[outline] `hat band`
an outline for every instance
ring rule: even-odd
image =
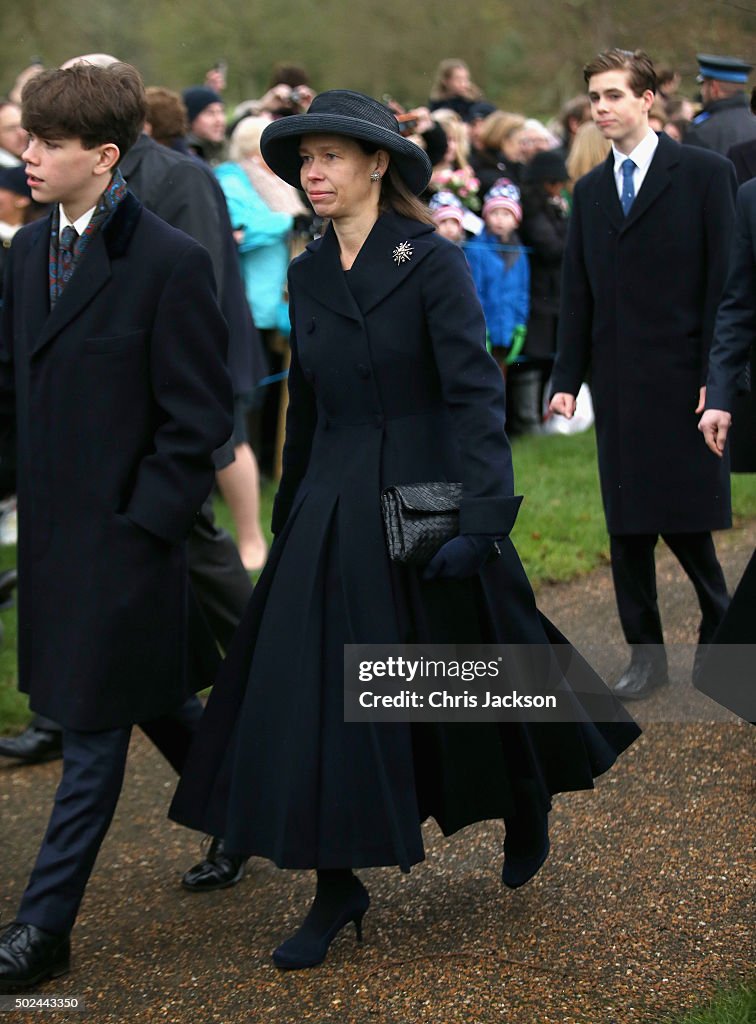
[[[720,81],[741,84],[746,84],[748,77],[748,73],[743,71],[728,71],[719,69],[706,65],[701,65],[699,71],[698,79],[712,79]]]

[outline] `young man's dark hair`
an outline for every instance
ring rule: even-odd
[[[22,94],[24,128],[33,135],[46,139],[78,138],[87,150],[106,143],[115,143],[122,157],[138,138],[146,117],[146,100],[142,79],[134,67],[123,63],[115,63],[107,67],[99,67],[83,62],[69,68],[43,71],[28,82]]]
[[[630,51],[614,48],[600,53],[584,66],[583,73],[584,79],[587,85],[593,76],[609,71],[624,70],[629,72],[628,82],[631,89],[636,96],[640,96],[647,90],[656,93],[657,89],[657,79],[653,64],[649,56],[642,50]]]

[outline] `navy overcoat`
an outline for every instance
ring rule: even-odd
[[[562,643],[564,638],[537,613],[533,595],[508,535],[521,500],[513,495],[512,463],[504,430],[503,377],[485,348],[485,324],[463,254],[426,225],[391,214],[381,215],[348,274],[342,270],[334,230],[312,244],[291,266],[292,356],[284,471],[274,510],[275,545],[211,698],[171,812],[177,820],[225,836],[230,848],[266,856],[285,868],[410,865],[423,857],[420,821],[432,814],[447,834],[471,822],[511,814],[520,782],[545,803],[556,790],[586,788],[638,734],[638,728],[607,692],[607,723],[534,726],[466,723],[454,726],[346,723],[343,714],[343,647],[344,643],[459,642]],[[503,556],[470,581],[427,581],[389,561],[380,516],[380,491],[391,484],[436,480],[462,481],[461,531],[502,536]]]
[[[229,438],[232,426],[230,382],[225,368],[226,326],[216,302],[210,257],[200,245],[144,209],[129,192],[92,240],[64,291],[51,312],[48,280],[49,218],[26,227],[15,236],[4,305],[0,369],[0,412],[7,428],[15,406],[18,452],[19,683],[33,709],[74,730],[103,730],[145,721],[175,709],[186,694],[187,573],[184,541],[213,481],[212,452]]]
[[[627,218],[623,214],[613,177],[613,154],[576,184],[565,257],[557,355],[551,391],[575,394],[589,374],[595,411],[602,496],[609,534],[687,533],[727,528],[731,525],[728,465],[701,444],[696,411],[700,386],[705,385],[715,315],[726,277],[734,214],[735,179],[731,163],[719,155],[697,147],[681,146],[662,133],[649,169]]]
[[[706,408],[729,410],[733,415],[733,426],[728,438],[733,472],[756,472],[756,179],[740,187],[737,196],[735,227],[727,283],[717,315],[707,383]],[[745,385],[750,380],[750,393]]]

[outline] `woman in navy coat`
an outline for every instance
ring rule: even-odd
[[[316,97],[308,113],[274,122],[262,135],[262,156],[283,180],[303,186],[317,214],[330,219],[330,228],[290,266],[292,364],[283,475],[272,518],[276,542],[206,710],[203,727],[174,801],[172,816],[188,825],[225,836],[230,849],[271,858],[279,867],[318,869],[317,897],[300,931],[274,952],[280,968],[309,967],[322,960],[334,935],[351,920],[359,927],[370,899],[350,869],[388,864],[408,868],[424,857],[420,823],[432,814],[447,835],[476,820],[506,819],[504,883],[515,888],[533,876],[548,855],[547,814],[553,792],[587,788],[639,734],[638,728],[569,646],[554,648],[607,697],[602,722],[431,725],[344,723],[343,648],[346,643],[475,642],[562,645],[567,642],[537,611],[530,586],[508,537],[521,499],[515,496],[510,451],[505,432],[502,376],[485,348],[485,324],[462,251],[436,234],[416,197],[427,185],[431,167],[422,151],[400,135],[395,118],[384,106],[358,93],[334,90]],[[380,492],[391,484],[461,480],[460,534],[441,548],[422,573],[389,561],[380,513]],[[498,537],[502,557],[490,560]]]

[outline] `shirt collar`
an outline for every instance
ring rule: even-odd
[[[83,214],[75,221],[72,221],[67,217],[61,203],[59,205],[59,224],[61,233],[66,226],[72,226],[76,231],[79,236],[83,235],[88,226],[97,206],[94,206]]]
[[[614,158],[614,172],[618,175],[625,159],[631,159],[639,170],[646,171],[652,160],[659,141],[656,133],[649,127],[648,132],[630,154],[621,154],[612,143],[612,147]]]

